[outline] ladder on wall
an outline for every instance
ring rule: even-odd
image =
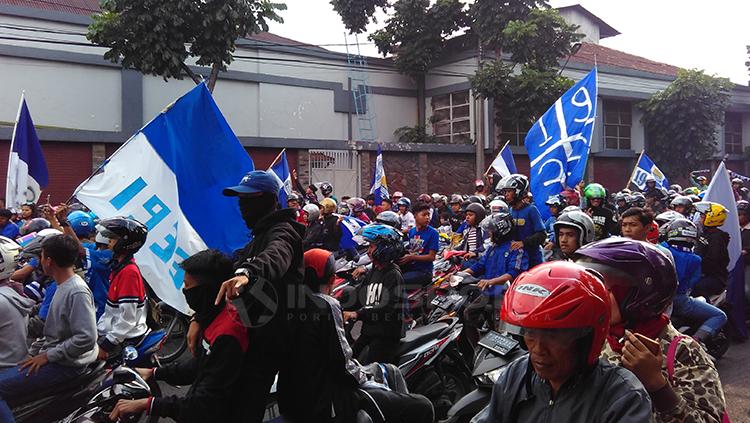
[[[348,66],[348,76],[350,81],[357,123],[358,136],[356,141],[376,142],[377,138],[376,127],[376,116],[373,109],[372,93],[369,82],[366,57],[361,54],[360,47],[357,35],[355,35],[355,40],[351,47],[357,51],[350,51],[350,45],[347,34],[345,32],[345,41]]]

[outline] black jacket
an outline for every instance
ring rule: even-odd
[[[331,214],[323,217],[322,248],[329,251],[334,252],[338,251],[340,247],[341,234],[342,234],[340,225],[337,216]]]
[[[617,220],[616,222],[614,218],[614,212],[607,208],[602,206],[603,207],[591,207],[592,215],[591,215],[595,228],[595,239],[599,240],[610,237],[612,235],[616,235],[619,233]]]
[[[315,221],[310,223],[306,229],[305,234],[303,240],[303,247],[304,251],[314,248],[324,248],[324,231],[325,227],[324,222],[320,220]]]
[[[635,376],[624,368],[615,366],[601,359],[589,372],[575,377],[562,386],[556,397],[552,399],[550,385],[534,373],[527,355],[511,363],[498,379],[493,388],[490,404],[471,421],[477,423],[506,423],[525,422],[546,423],[559,422],[616,423],[649,423],[651,418],[651,403],[649,395]]]
[[[400,268],[392,263],[381,269],[375,266],[367,273],[364,280],[357,288],[355,309],[359,318],[363,323],[361,334],[365,336],[400,338],[404,336],[404,309],[406,305],[406,297],[402,275]]]
[[[696,253],[702,257],[702,275],[714,277],[726,283],[728,279],[728,272],[727,267],[730,261],[728,250],[729,238],[729,234],[717,228],[711,227],[704,227],[703,232],[699,241],[696,245]]]
[[[280,411],[287,422],[343,422],[347,423],[355,421],[358,401],[356,390],[366,379],[362,369],[352,358],[352,351],[346,339],[341,308],[338,301],[326,295],[314,293],[306,296],[304,306],[295,316],[297,320],[294,322],[292,356],[289,363],[289,371],[297,376],[293,383],[284,390],[279,390]],[[331,416],[331,408],[335,409],[336,419]],[[290,407],[281,407],[281,404],[290,404]]]
[[[742,229],[741,232],[742,250],[746,251],[749,253],[743,256],[744,262],[746,266],[750,265],[750,229]]]
[[[225,307],[205,329],[195,357],[156,369],[154,376],[156,380],[164,381],[172,385],[191,385],[184,398],[172,396],[153,399],[150,414],[172,418],[179,422],[239,421],[241,408],[235,405],[242,401],[240,371],[248,344],[247,331],[240,321],[234,310]]]

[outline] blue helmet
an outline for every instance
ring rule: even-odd
[[[268,171],[256,170],[248,173],[244,176],[238,185],[225,188],[223,191],[223,195],[228,196],[237,196],[247,194],[265,193],[278,194],[281,187],[279,179]]]
[[[396,260],[403,256],[404,252],[403,239],[401,233],[394,228],[390,226],[382,224],[370,224],[361,229],[361,237],[368,242],[376,245],[376,249],[372,254],[372,258],[382,263],[388,263]]]
[[[95,227],[94,220],[91,215],[85,212],[81,211],[74,211],[69,213],[67,217],[69,223],[71,227],[78,237],[87,237],[94,231]]]

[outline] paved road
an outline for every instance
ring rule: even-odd
[[[726,355],[718,361],[717,365],[720,375],[729,409],[729,412],[732,422],[750,422],[750,341],[732,345]]]

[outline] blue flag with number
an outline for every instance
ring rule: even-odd
[[[243,246],[249,241],[249,232],[241,215],[236,198],[223,196],[224,187],[236,185],[246,173],[254,169],[253,162],[229,126],[205,85],[200,84],[178,99],[159,114],[110,156],[95,174],[78,187],[75,196],[101,218],[117,216],[131,216],[149,227],[145,245],[134,255],[144,278],[162,301],[185,313],[189,312],[182,290],[184,274],[179,264],[186,258],[207,248],[215,248],[229,254]]]
[[[656,181],[657,187],[661,187],[669,190],[669,183],[666,177],[651,159],[643,152],[636,166],[633,176],[632,183],[636,185],[640,190],[644,190],[646,186],[646,179],[649,175],[654,177]]]
[[[596,113],[597,91],[597,71],[595,67],[591,72],[562,95],[546,113],[532,126],[525,139],[525,146],[529,155],[531,191],[535,202],[544,220],[550,216],[545,202],[550,196],[558,194],[568,187],[573,187],[583,179],[589,154]]]

